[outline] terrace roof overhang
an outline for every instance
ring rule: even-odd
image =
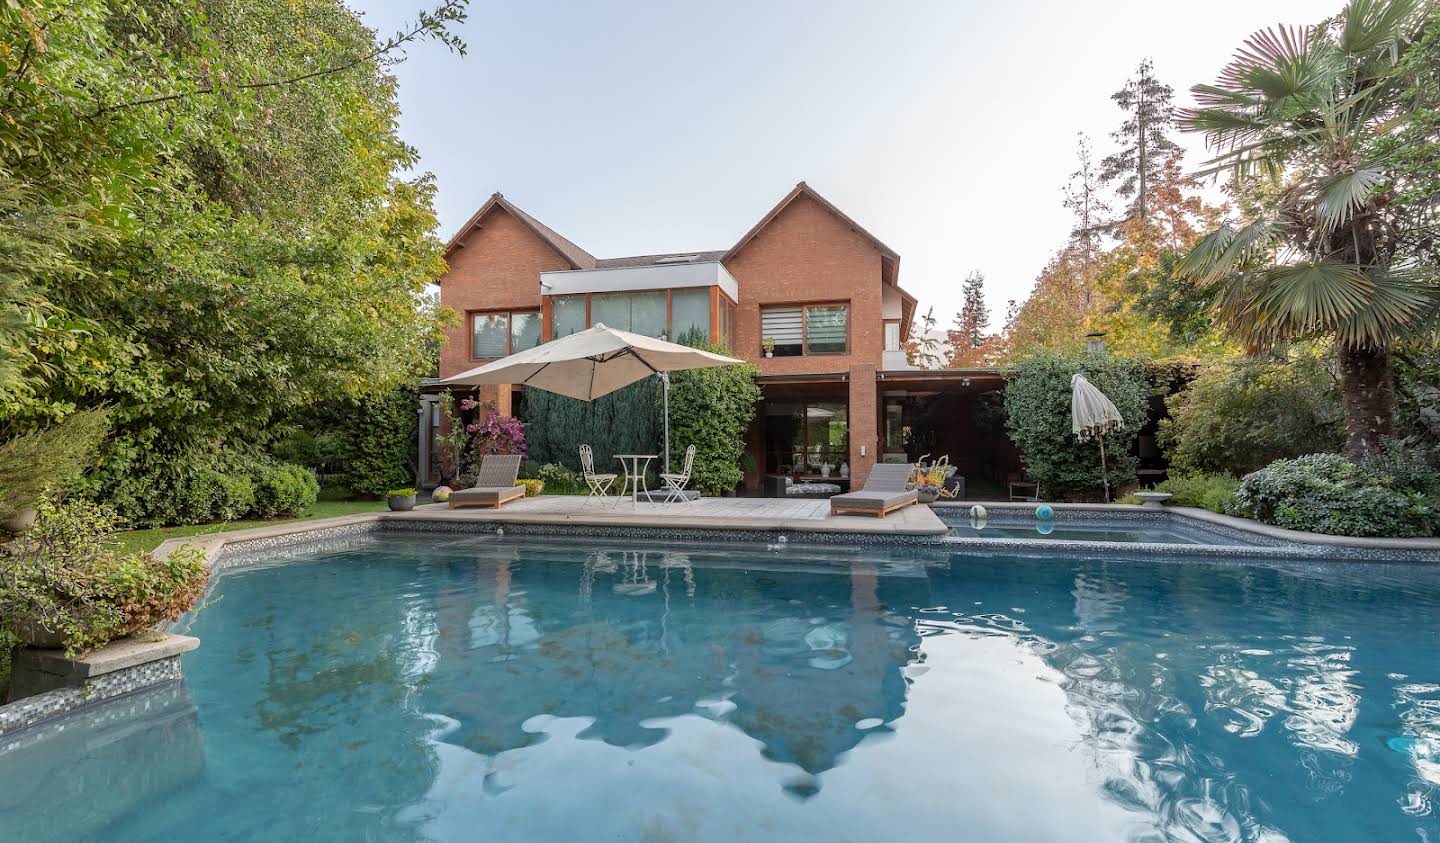
[[[989,392],[1003,388],[1009,377],[1009,371],[995,368],[969,368],[959,369],[926,370],[922,369],[881,371],[877,373],[877,385],[883,393],[901,393],[917,395],[942,393],[953,394]]]

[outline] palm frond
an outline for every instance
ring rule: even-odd
[[[1405,37],[1418,13],[1426,4],[1421,0],[1351,0],[1342,14],[1342,26],[1337,44],[1346,54],[1357,55],[1393,46]]]
[[[1363,271],[1372,282],[1372,288],[1365,307],[1355,312],[1336,327],[1336,338],[1340,343],[1354,347],[1388,346],[1399,340],[1418,337],[1425,332],[1424,320],[1440,306],[1440,289],[1424,282],[1418,273],[1386,270],[1378,267],[1367,267]]]
[[[1365,166],[1349,171],[1335,174],[1324,180],[1319,186],[1320,198],[1316,208],[1316,217],[1324,232],[1333,231],[1354,212],[1366,204],[1375,189],[1384,179],[1384,173],[1377,167]]]
[[[1366,306],[1375,289],[1375,284],[1360,266],[1321,260],[1267,268],[1260,273],[1260,282],[1249,304],[1249,318],[1258,325],[1284,336],[1293,336],[1315,331],[1332,330],[1351,319]]]
[[[1258,219],[1238,228],[1225,224],[1210,234],[1200,238],[1174,269],[1177,276],[1203,286],[1215,285],[1245,271],[1254,258],[1272,249],[1280,234],[1278,225],[1272,220]]]
[[[1272,102],[1280,101],[1313,89],[1330,76],[1335,67],[1319,31],[1312,27],[1278,27],[1262,30],[1251,36],[1221,73],[1219,79],[1221,87],[1240,92],[1253,92]]]

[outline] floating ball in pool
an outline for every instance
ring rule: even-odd
[[[975,504],[970,509],[970,514],[973,519],[984,519],[988,517],[988,511],[983,505]]]
[[[447,486],[437,486],[432,492],[431,498],[433,502],[447,502],[452,492],[451,488]]]
[[[1054,510],[1049,504],[1043,504],[1036,508],[1035,513],[1036,518],[1043,521],[1052,519],[1054,516]]]

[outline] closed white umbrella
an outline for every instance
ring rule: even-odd
[[[651,375],[660,375],[664,386],[665,439],[665,471],[669,471],[668,395],[669,387],[668,372],[739,364],[740,360],[687,346],[596,324],[591,328],[538,346],[442,380],[441,385],[464,386],[503,384],[523,384],[581,400],[590,401]]]
[[[1110,399],[1082,375],[1078,373],[1072,376],[1072,429],[1077,438],[1083,441],[1095,436],[1099,441],[1105,502],[1109,501],[1108,472],[1104,447],[1104,434],[1123,427],[1123,419],[1118,409]]]

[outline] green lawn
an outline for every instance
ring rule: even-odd
[[[123,551],[152,551],[162,542],[170,538],[206,535],[242,529],[385,510],[387,504],[383,501],[328,501],[322,500],[313,505],[305,515],[295,518],[286,518],[266,520],[248,520],[211,524],[135,530],[116,533],[113,538]]]

